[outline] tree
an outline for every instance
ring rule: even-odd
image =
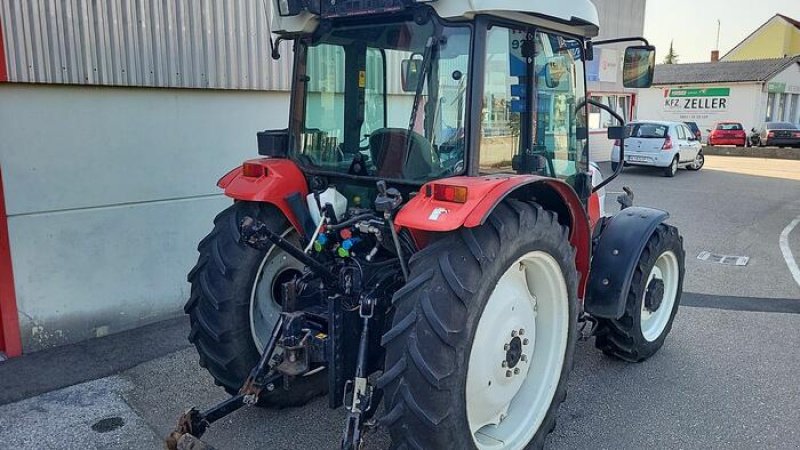
[[[671,41],[669,51],[667,55],[665,56],[664,60],[664,64],[676,64],[678,63],[679,55],[675,53],[673,46],[674,41]]]

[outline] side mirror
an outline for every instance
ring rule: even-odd
[[[631,46],[626,49],[623,66],[623,85],[627,88],[648,88],[652,86],[654,75],[656,52],[655,47],[651,46]]]
[[[402,88],[404,92],[417,92],[419,85],[423,81],[421,77],[423,66],[423,60],[414,58],[411,59],[406,59],[401,62],[401,68],[402,74],[401,78],[402,84]]]
[[[561,84],[561,80],[566,76],[568,72],[567,65],[563,57],[552,57],[547,63],[544,69],[544,79],[546,87],[550,89],[555,89]]]
[[[623,139],[624,129],[624,127],[618,126],[611,126],[613,127],[608,127],[607,131],[607,135],[609,140],[616,140]]]
[[[257,133],[258,147],[258,151],[259,155],[271,157],[282,158],[287,157],[289,148],[289,133],[288,129],[284,129],[280,130],[268,130]]]

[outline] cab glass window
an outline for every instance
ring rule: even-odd
[[[328,31],[300,41],[306,55],[301,80],[305,91],[296,91],[295,95],[302,95],[301,116],[292,131],[297,136],[292,157],[304,166],[330,172],[418,183],[462,173],[465,167],[466,99],[469,83],[471,28],[467,26],[417,22],[405,16],[394,22],[335,26]]]
[[[546,158],[548,166],[547,175],[569,179],[577,173],[588,170],[585,148],[587,141],[587,131],[586,108],[575,109],[583,102],[585,95],[585,80],[582,43],[578,40],[555,34],[537,31],[534,38],[535,49],[534,68],[536,86],[535,113],[533,117],[533,132],[534,152],[542,152]]]
[[[523,43],[531,40],[528,32],[498,26],[494,26],[487,31],[486,43],[487,51],[485,63],[485,80],[481,116],[480,165],[478,170],[482,173],[512,171],[513,158],[519,154],[522,143],[521,137],[522,129],[527,121],[528,113],[526,80],[528,75],[529,65],[527,59],[522,56]]]
[[[480,160],[479,173],[496,173],[500,172],[533,173],[570,180],[579,172],[588,170],[585,147],[587,134],[586,108],[579,108],[585,96],[585,79],[583,63],[582,44],[579,40],[548,32],[505,28],[496,25],[487,31],[486,71],[481,122]]]
[[[312,68],[312,72],[315,76],[309,78],[305,101],[306,118],[301,141],[301,151],[319,165],[332,165],[338,161],[338,147],[344,137],[344,126],[345,52],[342,46],[327,44],[322,44],[308,48],[308,66]]]

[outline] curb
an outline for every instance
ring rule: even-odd
[[[718,147],[704,146],[703,151],[705,155],[743,157],[789,160],[800,160],[800,149],[796,148],[758,147],[745,148],[739,147]]]

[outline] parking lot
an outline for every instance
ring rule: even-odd
[[[663,178],[658,171],[633,167],[609,187],[607,211],[616,211],[615,194],[624,185],[634,188],[636,204],[666,209],[684,237],[687,261],[683,301],[671,335],[661,352],[645,363],[632,365],[609,359],[594,349],[592,340],[579,343],[566,402],[561,409],[556,429],[547,442],[550,448],[796,448],[800,438],[800,408],[796,407],[800,392],[800,278],[794,258],[800,255],[800,161],[765,160],[708,156],[705,168],[699,172],[679,171],[675,178]],[[49,359],[31,357],[0,364],[0,447],[20,449],[49,448],[158,448],[181,412],[192,405],[207,406],[226,397],[197,364],[197,353],[182,340],[189,329],[181,318],[159,332],[157,327],[73,349],[54,349]],[[343,412],[327,410],[324,398],[303,408],[278,411],[246,409],[212,426],[206,440],[220,449],[335,449],[341,431]],[[750,258],[745,266],[725,265],[696,258],[701,252]],[[389,448],[388,436],[380,432],[369,435],[367,449]],[[122,370],[117,374],[40,395],[43,391]],[[71,351],[81,363],[51,356]],[[30,377],[11,379],[11,368]],[[120,421],[98,424],[98,420],[119,417]],[[163,354],[150,360],[147,349]]]

